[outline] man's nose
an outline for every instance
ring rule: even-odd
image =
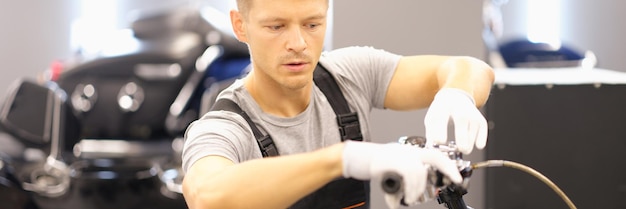
[[[300,28],[296,28],[292,30],[291,30],[289,34],[289,37],[287,41],[287,50],[291,51],[300,52],[304,51],[306,49],[307,45],[301,29]]]

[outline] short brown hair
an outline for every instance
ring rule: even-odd
[[[242,15],[245,19],[246,18],[249,11],[252,6],[252,0],[236,0],[238,10]],[[326,0],[327,3],[329,3],[329,0]]]
[[[242,13],[242,16],[247,17],[248,12],[251,7],[252,1],[250,0],[236,0],[238,10],[241,15]]]

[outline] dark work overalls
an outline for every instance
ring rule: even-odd
[[[316,191],[301,199],[293,205],[288,208],[292,209],[357,209],[365,209],[369,208],[369,181],[363,181],[351,179],[340,178],[330,182]],[[325,68],[318,64],[314,72],[314,79],[315,83],[325,95],[337,116],[337,120],[342,141],[347,140],[353,140],[362,141],[362,135],[357,113],[350,111],[349,106],[335,80]],[[273,141],[269,135],[263,135],[250,118],[237,104],[230,100],[226,99],[220,99],[215,104],[211,110],[226,110],[240,114],[248,123],[255,136],[263,157],[278,156],[278,151]]]

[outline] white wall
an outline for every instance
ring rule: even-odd
[[[74,11],[74,7],[71,0],[40,1],[34,0],[23,0],[19,1],[7,0],[0,0],[0,35],[0,77],[0,97],[4,97],[7,88],[12,82],[18,78],[23,77],[35,78],[37,74],[47,68],[53,60],[67,57],[70,53],[69,48],[69,34],[70,22],[75,15]]]

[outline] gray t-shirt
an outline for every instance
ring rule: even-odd
[[[323,93],[315,86],[312,91],[311,101],[305,111],[294,117],[288,118],[278,117],[264,113],[245,88],[242,80],[237,80],[234,84],[221,92],[218,98],[228,98],[239,104],[257,126],[264,134],[268,134],[272,137],[280,155],[286,155],[311,151],[337,143],[341,142],[334,112]],[[357,111],[364,141],[370,141],[370,111],[374,108],[384,108],[384,101],[387,89],[399,60],[401,56],[369,47],[348,47],[322,53],[319,62],[334,76],[344,95],[352,111]],[[187,128],[182,156],[183,164],[183,170],[187,171],[194,162],[203,157],[211,155],[222,156],[236,163],[263,157],[261,153],[253,134],[246,121],[236,113],[224,111],[209,112],[199,119],[195,121]]]

